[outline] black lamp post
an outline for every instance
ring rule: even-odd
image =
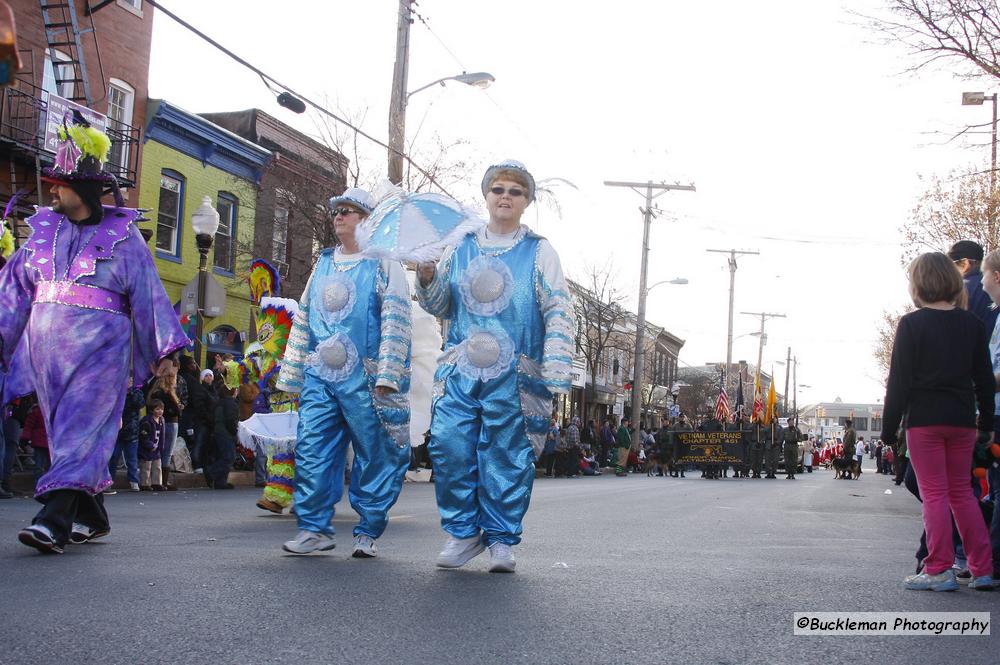
[[[195,358],[199,365],[203,367],[202,346],[201,340],[204,334],[204,315],[208,274],[207,269],[207,257],[220,223],[220,218],[216,209],[212,206],[210,197],[204,195],[202,203],[192,216],[191,225],[195,232],[196,245],[200,256],[199,260],[198,289],[195,349]]]

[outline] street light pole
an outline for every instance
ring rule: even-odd
[[[605,186],[620,187],[627,187],[643,196],[643,192],[638,188],[645,188],[645,208],[640,209],[643,214],[644,226],[641,260],[639,299],[637,311],[637,324],[632,383],[631,414],[632,422],[637,428],[641,417],[641,394],[644,366],[644,335],[647,288],[647,274],[650,224],[654,215],[652,204],[653,199],[673,190],[688,191],[696,191],[695,185],[669,185],[664,183],[656,184],[650,180],[645,183],[609,181],[604,182]],[[653,190],[658,190],[654,197]]]
[[[981,105],[987,100],[992,101],[991,148],[991,162],[989,192],[989,199],[987,205],[987,230],[988,236],[986,240],[987,252],[996,248],[996,208],[994,199],[996,194],[997,150],[997,125],[998,115],[997,111],[998,97],[997,93],[988,96],[981,92],[963,92],[962,97],[962,105]]]
[[[220,223],[219,213],[212,207],[210,197],[204,196],[201,206],[192,214],[191,224],[195,232],[196,246],[199,253],[198,294],[198,300],[196,309],[195,354],[195,361],[202,367],[202,340],[204,333],[204,314],[206,307],[206,296],[208,275],[207,264],[207,257]]]

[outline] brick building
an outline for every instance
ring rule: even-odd
[[[62,108],[52,104],[54,96],[90,109],[103,118],[113,145],[106,169],[119,175],[129,205],[138,205],[138,166],[141,156],[141,128],[145,119],[153,8],[141,0],[116,0],[89,3],[97,10],[88,13],[86,0],[9,0],[17,25],[18,46],[23,64],[17,75],[17,85],[0,92],[0,201],[6,201],[17,189],[28,189],[30,193],[20,204],[17,217],[23,217],[31,213],[31,205],[48,203],[47,191],[37,177],[40,168],[51,165],[55,154],[50,132],[54,124],[49,123],[50,142],[46,143],[46,121],[49,109]],[[19,224],[18,233],[22,237],[27,228]]]
[[[256,208],[253,250],[256,256],[270,261],[282,275],[282,296],[298,299],[303,291],[319,250],[334,245],[332,222],[326,203],[330,197],[344,192],[348,161],[342,154],[305,135],[259,109],[230,112],[202,113],[202,117],[271,152],[272,160],[262,175]]]

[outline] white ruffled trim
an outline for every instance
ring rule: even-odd
[[[347,335],[341,332],[337,332],[319,344],[314,352],[309,354],[306,360],[307,365],[323,380],[337,383],[347,379],[354,371],[359,363],[359,354],[357,348]],[[338,343],[342,344],[346,352],[347,357],[343,366],[339,368],[332,368],[322,360],[322,351]]]
[[[501,260],[493,256],[482,254],[474,259],[466,269],[458,286],[466,307],[474,314],[486,316],[493,316],[500,313],[508,306],[513,295],[514,285],[513,275],[509,267]],[[477,277],[488,271],[498,273],[504,283],[501,293],[494,300],[487,302],[480,302],[472,292],[472,286]]]

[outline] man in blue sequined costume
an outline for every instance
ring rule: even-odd
[[[388,511],[397,500],[409,460],[409,414],[410,308],[409,288],[402,267],[396,262],[363,258],[359,253],[353,230],[374,208],[369,193],[355,187],[330,200],[339,247],[323,250],[300,300],[276,388],[300,395],[299,423],[295,453],[296,472],[294,498],[299,531],[296,538],[284,544],[284,550],[297,554],[334,549],[332,519],[335,505],[342,495],[346,450],[351,443],[355,455],[348,494],[352,506],[361,518],[354,530],[353,557],[368,558],[376,556],[375,540],[385,531]]]
[[[510,160],[489,168],[481,183],[490,217],[489,224],[446,251],[438,264],[421,264],[417,298],[425,310],[447,322],[446,343],[435,376],[430,452],[435,472],[435,487],[443,528],[450,536],[436,563],[439,567],[458,568],[489,547],[491,572],[514,572],[515,562],[511,547],[519,543],[533,483],[535,459],[542,449],[552,411],[552,393],[569,393],[575,326],[571,301],[558,256],[548,241],[520,224],[521,215],[534,198],[535,181],[523,164]]]

